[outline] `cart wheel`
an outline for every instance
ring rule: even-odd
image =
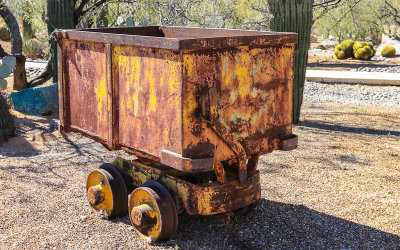
[[[149,180],[141,187],[137,188],[132,192],[129,203],[129,215],[132,225],[140,236],[145,239],[152,242],[157,241],[168,240],[174,237],[176,233],[178,224],[177,210],[173,199],[171,195],[165,187],[157,181]]]
[[[108,218],[121,217],[125,216],[128,212],[128,198],[127,189],[123,178],[117,169],[111,164],[105,163],[107,164],[102,164],[99,168],[91,172],[88,177],[86,187],[89,203],[93,209],[98,211],[100,210],[104,212]]]

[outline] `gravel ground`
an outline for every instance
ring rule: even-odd
[[[85,183],[87,175],[102,163],[112,161],[117,155],[131,160],[132,156],[120,151],[108,152],[103,146],[77,134],[64,135],[51,131],[57,117],[38,117],[12,112],[16,119],[18,136],[0,146],[0,249],[38,249],[47,248],[62,249],[66,248],[79,249],[274,249],[301,248],[311,249],[322,248],[345,249],[395,249],[400,247],[400,191],[397,186],[400,175],[400,122],[399,87],[359,86],[355,85],[306,83],[304,101],[301,118],[301,124],[294,127],[294,133],[299,134],[299,148],[288,152],[277,151],[261,158],[258,168],[261,173],[262,197],[258,206],[246,216],[236,216],[232,219],[233,233],[227,233],[224,215],[210,216],[190,216],[183,214],[179,216],[178,236],[173,240],[162,243],[148,244],[132,231],[128,217],[108,220],[100,214],[92,213],[85,197]]]
[[[396,66],[391,66],[387,67],[359,67],[351,70],[349,71],[355,72],[359,71],[360,72],[378,72],[395,73],[400,73],[400,67]]]
[[[392,107],[400,107],[400,86],[375,86],[347,84],[326,84],[314,82],[306,82],[304,89],[304,101],[312,103],[331,103],[353,104],[374,105]]]

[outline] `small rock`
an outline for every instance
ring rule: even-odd
[[[131,226],[127,229],[130,231],[134,231],[134,230],[133,226]]]
[[[11,97],[13,105],[15,110],[35,115],[50,114],[58,111],[58,83],[53,83],[55,84],[46,85],[33,88],[24,89],[18,92],[11,93]]]

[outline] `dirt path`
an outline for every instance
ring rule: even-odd
[[[398,186],[400,175],[400,109],[379,107],[325,104],[313,105],[306,103],[303,108],[302,123],[294,128],[294,132],[300,136],[299,148],[290,152],[276,152],[262,157],[259,168],[262,178],[262,198],[258,207],[246,217],[234,217],[233,222],[235,242],[225,231],[224,216],[196,216],[180,215],[178,233],[175,240],[150,245],[137,236],[130,226],[128,217],[109,221],[99,214],[92,213],[86,200],[85,183],[88,173],[104,162],[112,161],[117,155],[128,159],[132,157],[122,152],[109,152],[99,144],[77,134],[63,135],[56,132],[39,135],[38,133],[51,131],[55,117],[45,118],[24,115],[16,112],[20,136],[12,139],[0,147],[0,248],[8,249],[35,248],[57,248],[144,249],[148,248],[161,249],[175,248],[188,249],[239,249],[246,246],[253,249],[294,247],[301,248],[395,248],[400,245],[400,192]]]

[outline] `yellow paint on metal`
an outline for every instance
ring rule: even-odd
[[[183,58],[183,63],[185,68],[187,72],[187,75],[191,76],[193,71],[194,61],[194,60],[193,56],[189,55],[184,55]]]
[[[143,189],[137,189],[132,193],[132,197],[130,199],[130,207],[135,207],[144,204],[146,204],[151,207],[151,210],[146,213],[154,223],[149,225],[145,228],[138,228],[134,225],[137,232],[144,238],[149,240],[153,240],[158,238],[161,233],[161,217],[159,208],[157,202],[153,198],[150,193]]]
[[[148,82],[150,85],[149,101],[149,105],[148,112],[152,112],[156,110],[157,99],[156,97],[155,88],[155,84],[156,80],[154,74],[154,59],[147,58],[146,57],[144,62],[146,66],[149,66],[149,70],[148,68],[145,72],[145,81],[149,81]]]
[[[238,87],[239,95],[243,101],[246,97],[249,94],[250,90],[250,82],[251,84],[250,77],[250,71],[249,73],[250,65],[250,60],[248,60],[249,55],[247,51],[242,51],[236,56],[241,59],[240,60],[235,66],[235,76],[237,77],[238,83]]]
[[[104,195],[104,201],[100,203],[100,204],[94,207],[95,209],[100,211],[104,211],[105,214],[108,215],[110,214],[112,209],[113,209],[113,197],[110,185],[104,175],[98,171],[94,170],[88,177],[87,184],[87,189],[88,189],[93,186],[101,186],[101,190]],[[103,186],[99,185],[102,180],[104,181],[104,185]]]
[[[100,82],[95,89],[95,91],[98,101],[98,112],[103,114],[102,109],[103,104],[107,98],[107,87],[105,78],[102,78]]]

